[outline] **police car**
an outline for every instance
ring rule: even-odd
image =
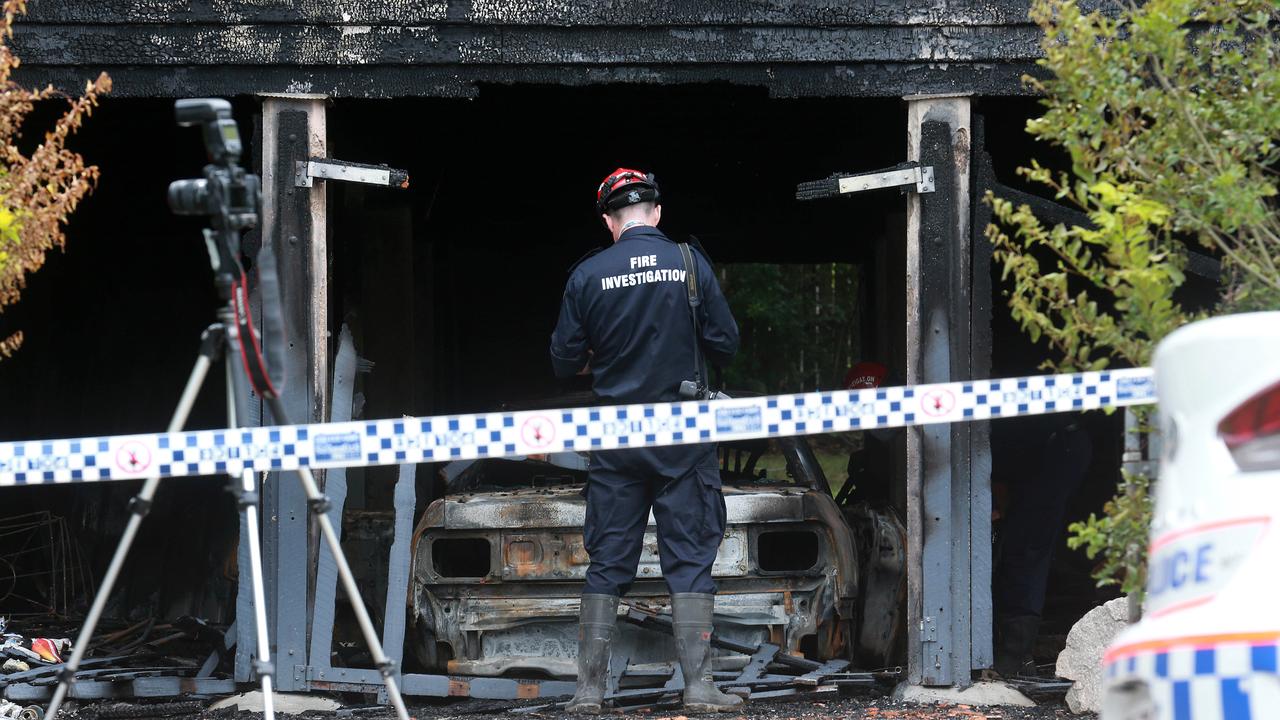
[[[1280,676],[1277,665],[1280,631],[1280,533],[1273,525],[1280,524],[1280,312],[1228,316],[1195,323],[1172,334],[1157,348],[1155,367],[1164,453],[1156,493],[1143,619],[1120,634],[1105,653],[1103,719],[1236,720],[1280,717]]]

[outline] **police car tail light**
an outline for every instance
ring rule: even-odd
[[[1241,470],[1250,471],[1280,469],[1280,383],[1276,383],[1252,397],[1229,414],[1218,424],[1219,437],[1224,441]]]

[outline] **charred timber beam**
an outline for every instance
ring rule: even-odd
[[[224,23],[277,23],[406,25],[444,22],[501,25],[604,26],[685,26],[711,24],[742,25],[914,25],[918,24],[995,25],[1026,23],[1031,0],[990,0],[979,4],[968,0],[862,0],[854,3],[841,0],[801,0],[795,1],[721,0],[675,3],[665,0],[635,0],[625,3],[601,3],[596,0],[431,0],[297,0],[287,3],[228,3],[218,0],[192,0],[182,3],[140,3],[135,0],[30,0],[29,17],[40,22],[79,24],[114,24],[124,19],[139,23],[172,24]],[[1084,9],[1106,8],[1102,0],[1081,0]]]
[[[291,91],[320,93],[332,97],[361,98],[429,97],[458,98],[476,97],[484,85],[551,85],[577,87],[609,84],[662,85],[720,83],[763,88],[774,98],[839,97],[899,97],[904,94],[947,93],[961,90],[984,96],[1022,95],[1028,92],[1021,81],[1024,74],[1041,74],[1032,62],[992,63],[849,63],[701,65],[620,65],[616,66],[550,65],[531,66],[455,65],[314,67],[264,66],[143,66],[128,64],[97,65],[92,69],[108,71],[115,81],[112,97],[157,97],[222,96]],[[24,65],[14,74],[17,81],[33,86],[51,85],[71,92],[83,87],[87,69],[80,66],[49,66],[24,59]]]
[[[1030,61],[1040,56],[1041,30],[1031,25],[971,27],[943,26],[816,28],[794,27],[758,28],[707,26],[694,29],[652,28],[511,28],[443,26],[196,25],[64,25],[24,23],[15,34],[12,45],[25,63],[49,66],[159,65],[164,66],[289,65],[314,66],[463,64],[534,65],[584,65],[752,63],[808,63],[993,62]]]
[[[1012,188],[992,181],[988,188],[999,198],[1007,200],[1017,205],[1026,205],[1035,213],[1038,218],[1050,224],[1060,224],[1091,228],[1096,227],[1087,213],[1071,208],[1033,194]],[[1187,261],[1186,271],[1218,283],[1222,276],[1221,263],[1218,259],[1188,247],[1186,251]]]

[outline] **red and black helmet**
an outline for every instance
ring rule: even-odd
[[[653,174],[626,168],[618,168],[607,176],[600,185],[597,192],[596,212],[600,214],[642,202],[660,202],[660,192]]]

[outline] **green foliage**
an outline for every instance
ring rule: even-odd
[[[1226,309],[1248,302],[1269,307],[1280,306],[1280,215],[1277,211],[1277,164],[1280,160],[1280,43],[1273,29],[1280,18],[1280,4],[1273,0],[1157,0],[1123,8],[1116,17],[1081,13],[1074,0],[1035,0],[1031,16],[1045,31],[1043,66],[1053,73],[1049,79],[1030,83],[1046,95],[1044,116],[1028,122],[1028,132],[1069,152],[1074,177],[1090,186],[1100,182],[1131,185],[1137,194],[1169,209],[1172,229],[1221,254],[1226,266]]]
[[[1060,199],[1069,199],[1087,212],[1094,228],[1058,226],[1046,228],[1025,205],[1019,206],[987,194],[997,223],[986,228],[1004,279],[1012,285],[1006,292],[1013,317],[1035,342],[1043,339],[1055,353],[1041,367],[1059,372],[1105,368],[1114,357],[1136,366],[1148,362],[1155,342],[1186,321],[1186,315],[1172,299],[1172,291],[1184,282],[1185,253],[1168,238],[1169,212],[1165,206],[1140,196],[1131,184],[1077,181],[1069,185],[1065,176],[1055,180],[1048,171],[1034,164],[1022,174],[1055,189]],[[1012,236],[1001,228],[1012,227]]]
[[[821,264],[735,264],[722,266],[719,270],[721,284],[739,326],[742,340],[740,353],[724,376],[726,389],[773,393],[837,387],[851,364],[858,361],[858,267],[853,265],[825,263]]]
[[[1071,172],[1055,173],[1034,163],[1019,174],[1086,213],[1093,227],[1046,227],[1028,208],[988,195],[996,222],[986,230],[1002,268],[1012,315],[1034,341],[1043,341],[1052,354],[1043,367],[1058,370],[1103,368],[1115,360],[1130,365],[1147,364],[1158,340],[1194,317],[1172,298],[1183,282],[1188,240],[1223,258],[1223,311],[1280,307],[1280,219],[1276,168],[1280,163],[1280,42],[1273,30],[1280,18],[1277,0],[1153,0],[1110,7],[1108,12],[1082,13],[1075,0],[1034,0],[1030,16],[1044,31],[1042,66],[1049,72],[1045,80],[1026,79],[1044,98],[1045,114],[1027,123],[1028,133],[1066,152]],[[1118,584],[1128,593],[1141,588],[1150,510],[1147,478],[1127,478],[1120,493],[1105,507],[1105,516],[1073,524],[1070,545],[1101,561],[1094,574],[1101,584]]]

